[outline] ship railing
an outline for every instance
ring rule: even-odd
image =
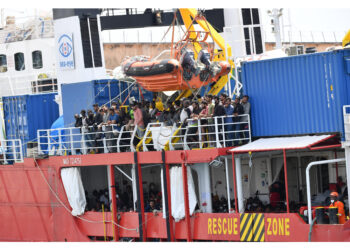
[[[38,145],[39,154],[58,155],[70,155],[96,153],[104,153],[146,151],[175,150],[185,150],[194,149],[231,147],[250,142],[251,138],[250,120],[249,115],[241,115],[237,116],[232,115],[228,116],[212,117],[196,119],[187,119],[186,124],[175,124],[166,127],[165,123],[149,123],[144,130],[135,126],[127,126],[107,125],[76,128],[76,127],[52,129],[42,129],[37,131]]]
[[[57,155],[71,155],[97,153],[107,153],[122,152],[135,151],[134,140],[136,135],[137,127],[132,127],[124,126],[120,127],[117,125],[112,124],[110,125],[82,127],[75,127],[51,129],[41,129],[37,131],[38,145],[38,154]]]
[[[11,75],[10,72],[5,71],[6,74],[0,76],[0,81],[3,87],[2,92],[3,95],[20,95],[27,94],[46,93],[57,92],[58,88],[56,74],[54,71],[48,71],[41,73],[21,73],[15,76]]]
[[[344,133],[345,141],[348,142],[350,141],[350,105],[344,105],[343,107],[343,111],[344,127]]]
[[[0,143],[0,164],[4,165],[23,162],[23,158],[22,143],[20,139],[13,139],[11,140],[1,140]]]
[[[251,142],[251,137],[250,118],[248,113],[243,115],[235,116],[234,115],[193,119],[187,119],[186,124],[182,124],[182,126],[178,126],[178,129],[170,136],[168,144],[169,146],[169,150],[174,150],[178,149],[189,150],[195,148],[199,149],[206,148],[214,148],[231,147],[246,143]]]

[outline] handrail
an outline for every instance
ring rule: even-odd
[[[335,159],[318,161],[310,162],[307,167],[305,171],[306,172],[307,196],[308,215],[308,223],[311,224],[312,224],[312,214],[311,209],[312,211],[311,205],[312,207],[311,199],[310,172],[311,167],[316,165],[320,165],[334,163],[342,162],[346,161],[345,158],[341,158],[339,159]]]
[[[84,127],[75,127],[52,129],[41,129],[37,131],[38,147],[39,154],[57,155],[61,155],[72,154],[70,155],[93,153],[99,152],[108,153],[128,151],[136,151],[132,144],[136,133],[137,127],[132,130],[128,130],[126,124],[120,128],[118,125],[113,124],[111,125],[92,126]]]
[[[234,146],[234,144],[249,142],[251,141],[250,118],[248,114],[236,116],[232,115],[228,116],[212,117],[197,119],[187,119],[188,126],[185,126],[177,129],[173,135],[169,138],[169,149],[172,150],[176,146],[186,150],[193,148],[206,148],[215,147],[217,148]],[[230,118],[240,119],[244,118],[244,121],[229,121]],[[242,129],[243,125],[248,128]],[[177,142],[172,142],[174,138]],[[241,137],[243,133],[244,137]]]
[[[137,127],[129,128],[125,125],[121,127],[114,125],[107,125],[84,127],[78,128],[74,127],[53,129],[42,129],[37,131],[38,147],[38,151],[42,154],[55,155],[99,153],[111,153],[115,152],[161,150],[185,150],[194,149],[231,147],[251,141],[250,119],[248,114],[236,116],[232,115],[228,116],[212,117],[197,119],[187,119],[186,123],[167,126],[163,123],[156,122],[150,123],[143,129]],[[141,138],[137,136],[138,129],[145,133]],[[139,140],[135,146],[135,139]]]
[[[52,71],[45,72],[40,73],[42,74],[34,73],[22,74],[22,73],[15,76],[9,72],[4,72],[0,73],[0,82],[2,82],[3,88],[1,92],[5,96],[7,92],[9,94],[7,95],[33,94],[47,92],[57,92],[58,87],[56,79],[56,74]],[[44,84],[39,83],[46,80],[52,82]],[[40,79],[41,74],[47,77],[46,78]],[[49,90],[43,92],[43,88],[48,88]]]
[[[22,143],[20,139],[14,139],[10,140],[1,140],[0,143],[0,164],[4,164],[5,165],[14,163],[18,163],[23,162],[23,158]]]
[[[344,137],[346,141],[350,141],[350,105],[343,105],[343,111],[344,127]]]

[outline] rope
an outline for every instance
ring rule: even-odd
[[[176,16],[176,11],[174,11],[174,18],[171,25],[170,24],[167,30],[164,34],[161,40],[159,41],[157,45],[156,49],[157,51],[161,43],[164,39],[167,34],[174,25],[175,23],[175,19],[177,19]]]
[[[168,137],[172,135],[174,133],[171,132],[167,135],[162,134],[160,130],[160,133],[159,134],[164,137]]]
[[[124,90],[120,93],[119,94],[119,95],[113,98],[108,102],[103,105],[106,105],[111,102],[118,98],[118,96],[120,100],[122,94],[127,90],[129,90],[129,88],[134,87],[132,86],[136,84],[136,81],[130,82],[132,81],[124,80],[123,82],[131,84],[131,85],[127,87],[128,88]],[[129,94],[121,106],[125,103],[127,99],[130,95],[132,91],[132,89],[129,93]]]
[[[38,168],[41,175],[45,182],[48,186],[50,190],[57,200],[65,209],[65,210],[71,214],[71,211],[64,203],[59,197],[53,189],[47,180],[42,170],[36,160],[35,158],[34,160],[35,164],[37,168]],[[95,221],[84,218],[79,216],[74,216],[77,218],[83,221],[85,221],[91,223],[103,223],[107,222],[108,223],[112,223],[119,227],[124,229],[125,230],[134,231],[138,231],[138,228],[133,229],[127,228],[124,227],[114,222],[110,221]]]
[[[42,170],[36,160],[35,158],[34,160],[35,164],[37,168],[38,168],[41,175],[45,182],[48,186],[50,190],[60,204],[71,214],[71,211],[64,203],[59,197],[48,182]],[[77,218],[83,221],[85,221],[91,223],[102,223],[106,222],[107,223],[111,223],[125,230],[132,231],[137,231],[138,233],[139,228],[127,228],[120,225],[113,221],[95,221],[84,218],[78,215],[79,216],[74,216]],[[148,221],[152,219],[154,217],[147,219],[144,224]],[[143,223],[138,224],[141,225],[143,225]]]
[[[137,128],[140,129],[142,131],[146,131],[146,128],[143,129],[140,127]]]
[[[143,140],[143,137],[138,137],[135,133],[135,137],[140,140]]]
[[[127,96],[121,105],[122,107],[124,105],[127,100],[130,96],[131,92],[129,92],[128,96]]]

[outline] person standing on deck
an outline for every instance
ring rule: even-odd
[[[225,133],[224,133],[226,141],[226,146],[230,147],[233,146],[234,142],[234,133],[232,132],[233,130],[233,117],[232,117],[234,110],[233,106],[231,104],[231,98],[226,98],[224,107],[225,107],[226,116],[229,116],[224,118],[225,126],[224,125],[225,131]]]
[[[249,101],[249,97],[248,95],[244,95],[241,101],[241,104],[243,108],[243,114],[246,115],[241,117],[241,122],[245,122],[241,124],[241,130],[248,130],[250,126],[249,123],[248,115],[250,115],[251,106]],[[249,137],[249,133],[250,132],[246,131],[244,132],[243,133],[244,137],[246,141],[245,141],[247,144]]]
[[[236,97],[234,103],[234,109],[233,114],[234,116],[232,120],[233,120],[233,130],[237,132],[235,132],[235,137],[234,146],[240,145],[238,144],[241,143],[240,136],[241,138],[240,134],[240,133],[242,133],[237,131],[241,130],[241,122],[240,124],[241,119],[240,115],[242,115],[244,111],[243,112],[243,107],[240,103],[240,98],[238,97]]]
[[[144,135],[144,129],[145,129],[143,120],[143,116],[142,112],[137,103],[136,103],[132,106],[134,117],[134,125],[137,126],[137,134],[139,138],[142,138]]]
[[[331,205],[330,203],[329,208],[334,208],[334,207],[338,208],[338,214],[339,224],[344,224],[345,222],[345,213],[344,206],[343,202],[342,202],[338,200],[338,196],[339,196],[337,192],[332,192],[330,195]]]

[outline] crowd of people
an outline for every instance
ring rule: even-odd
[[[90,195],[87,190],[85,191],[86,203],[86,211],[102,212],[102,210],[106,212],[111,212],[110,204],[111,206],[111,201],[109,192],[107,188],[93,191]],[[161,211],[162,207],[162,193],[158,189],[155,184],[156,183],[151,182],[144,192],[144,202],[145,212],[150,212]],[[116,187],[116,198],[117,210],[120,212],[134,212],[133,193],[131,185],[126,185],[124,193],[123,191],[122,193],[118,187]],[[137,204],[134,205],[137,207]]]
[[[88,149],[88,153],[103,153],[103,135],[106,139],[106,145],[109,152],[116,152],[116,141],[122,126],[125,126],[120,143],[123,145],[130,145],[130,141],[126,140],[131,138],[131,132],[137,125],[137,134],[135,138],[134,145],[143,137],[148,123],[157,121],[162,122],[167,126],[178,125],[188,129],[187,133],[188,135],[187,142],[195,147],[195,143],[199,141],[198,121],[200,120],[201,125],[201,133],[204,138],[201,140],[207,142],[215,140],[214,117],[220,117],[217,121],[220,134],[220,139],[222,142],[224,134],[226,142],[226,146],[236,146],[243,143],[248,142],[249,138],[248,128],[249,124],[248,116],[242,116],[245,114],[250,114],[250,108],[249,97],[246,95],[241,98],[237,97],[233,100],[223,93],[219,96],[206,95],[202,97],[200,96],[193,96],[172,102],[168,102],[164,104],[155,100],[151,102],[146,101],[130,103],[130,108],[120,106],[117,102],[112,102],[110,107],[93,104],[93,110],[81,110],[80,114],[75,114],[75,127],[79,127],[84,134],[85,144]],[[128,151],[127,146],[121,148],[121,151]]]

